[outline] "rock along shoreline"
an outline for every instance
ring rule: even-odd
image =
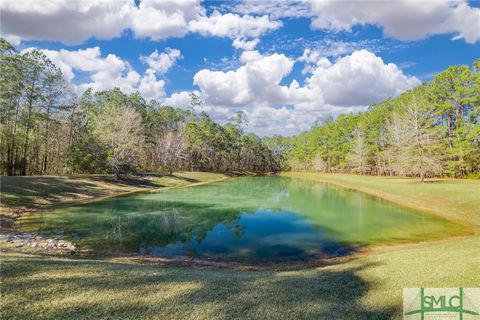
[[[34,233],[23,233],[19,234],[9,233],[4,234],[0,234],[0,240],[4,241],[13,245],[16,247],[23,247],[42,248],[51,251],[55,250],[56,251],[72,252],[76,250],[76,246],[72,242],[60,239],[56,237],[52,238],[48,238]]]

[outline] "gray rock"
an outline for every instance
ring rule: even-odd
[[[50,250],[75,251],[76,247],[73,243],[61,239],[59,235],[54,238],[47,238],[40,235],[34,233],[14,234],[0,234],[0,240],[12,243],[17,247],[27,246],[37,248],[38,247]]]

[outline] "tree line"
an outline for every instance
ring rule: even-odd
[[[285,156],[284,169],[298,171],[309,171],[419,177],[423,180],[428,177],[438,177],[443,176],[459,178],[472,177],[480,178],[480,60],[476,60],[471,69],[464,65],[451,67],[435,76],[433,80],[406,92],[397,97],[369,107],[367,111],[357,114],[340,115],[336,120],[331,119],[315,126],[311,130],[290,138],[272,137],[267,143],[271,145],[273,150],[280,150]]]
[[[15,175],[51,174],[113,173],[117,176],[134,172],[171,172],[175,170],[184,170],[263,173],[284,170],[363,174],[368,175],[414,176],[422,178],[444,176],[461,178],[480,176],[480,60],[475,61],[472,66],[453,66],[435,76],[433,80],[406,92],[397,97],[369,107],[365,112],[341,115],[335,120],[329,119],[296,136],[262,138],[242,130],[247,123],[246,114],[239,110],[224,126],[215,122],[205,113],[194,110],[202,103],[197,95],[191,94],[191,108],[187,110],[161,105],[156,100],[146,101],[139,93],[127,94],[118,89],[96,92],[89,89],[78,97],[64,79],[60,70],[40,51],[32,50],[19,55],[6,40],[0,39],[0,174]]]
[[[96,92],[89,89],[78,97],[64,79],[60,70],[40,51],[32,50],[19,55],[6,40],[0,39],[0,46],[0,134],[0,174],[15,175],[105,173],[113,173],[119,178],[124,174],[136,172],[171,172],[175,170],[187,170],[261,173],[278,171],[281,166],[280,159],[262,139],[251,133],[245,133],[243,128],[248,121],[241,110],[226,124],[222,125],[215,122],[204,112],[197,113],[195,109],[202,101],[193,93],[190,111],[161,105],[156,100],[146,101],[139,93],[127,94],[118,89]]]

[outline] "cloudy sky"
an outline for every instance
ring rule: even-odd
[[[185,109],[189,104],[189,92],[198,92],[204,102],[202,108],[218,121],[226,122],[236,110],[245,110],[249,120],[249,130],[260,135],[291,135],[307,129],[315,122],[339,114],[364,110],[369,105],[397,95],[430,79],[436,73],[454,64],[471,64],[473,60],[480,57],[480,1],[409,0],[387,1],[330,1],[309,0],[261,1],[135,0],[76,0],[10,1],[0,1],[1,34],[21,51],[39,48],[62,69],[65,78],[80,90],[90,87],[97,91],[118,87],[128,93],[139,91],[144,97]]]

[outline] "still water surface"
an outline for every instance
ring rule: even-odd
[[[98,254],[140,254],[171,257],[192,257],[222,261],[259,262],[275,262],[298,261],[316,257],[343,255],[367,246],[436,239],[464,233],[464,227],[442,218],[401,207],[387,201],[357,192],[315,182],[282,177],[242,177],[202,186],[164,191],[138,193],[65,207],[32,215],[20,220],[20,227],[26,231],[40,232],[49,235],[60,235],[79,244],[81,249]]]

